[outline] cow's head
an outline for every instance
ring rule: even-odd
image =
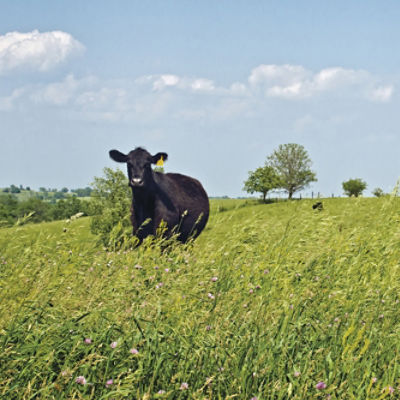
[[[144,187],[152,182],[153,177],[152,174],[151,164],[156,164],[159,160],[166,161],[168,157],[167,153],[158,153],[153,156],[145,150],[141,148],[137,148],[126,155],[117,150],[111,150],[109,153],[110,157],[116,162],[127,163],[127,168],[129,180],[129,185],[132,187]]]

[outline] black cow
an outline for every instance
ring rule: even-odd
[[[131,220],[133,227],[133,234],[139,238],[140,242],[149,235],[155,235],[157,229],[163,220],[167,225],[166,236],[170,236],[174,233],[178,234],[178,239],[182,242],[186,242],[189,238],[198,236],[206,225],[209,215],[209,202],[208,197],[200,182],[193,178],[175,173],[162,173],[153,171],[151,165],[160,161],[165,161],[169,156],[165,153],[158,153],[153,156],[145,150],[139,147],[125,155],[117,150],[112,150],[108,153],[114,161],[127,163],[129,182],[132,192]]]
[[[323,203],[321,202],[317,202],[313,204],[312,207],[315,210],[316,209],[320,211],[323,210]]]

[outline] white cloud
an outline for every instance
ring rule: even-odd
[[[47,71],[63,62],[72,55],[82,52],[85,48],[81,43],[72,37],[69,33],[58,31],[45,32],[41,33],[35,30],[27,33],[14,32],[10,32],[0,36],[0,74],[23,68],[27,68],[32,70]]]
[[[252,70],[248,79],[250,87],[255,91],[262,89],[267,97],[277,97],[287,99],[300,99],[311,98],[317,96],[334,94],[346,97],[356,96],[365,98],[369,100],[386,102],[390,100],[393,92],[393,86],[377,86],[378,79],[368,72],[364,70],[359,70],[347,69],[340,67],[332,67],[323,69],[317,72],[310,71],[301,66],[291,65],[261,65]]]
[[[0,111],[10,111],[14,108],[15,102],[25,94],[26,90],[23,88],[18,88],[20,89],[16,89],[8,96],[0,97]]]
[[[286,64],[284,65],[261,65],[253,69],[248,79],[250,85],[254,87],[256,86],[265,85],[269,86],[273,84],[288,86],[292,85],[300,81],[304,81],[310,76],[310,72],[301,66],[291,65]]]
[[[166,74],[168,75],[162,75],[157,78],[156,79],[153,83],[153,89],[156,90],[161,90],[167,87],[175,86],[180,82],[180,78],[178,76],[174,75]]]
[[[391,100],[394,91],[394,87],[391,85],[389,86],[382,86],[372,90],[370,94],[370,99],[374,101],[383,102],[387,102]]]
[[[0,97],[0,111],[10,111],[19,105],[28,109],[34,104],[39,107],[53,106],[71,110],[82,118],[112,120],[134,120],[149,121],[156,118],[183,119],[202,119],[225,120],[238,117],[251,118],[259,116],[268,109],[281,103],[274,100],[278,98],[288,101],[304,101],[316,98],[320,101],[327,100],[331,107],[336,104],[340,108],[344,100],[358,102],[362,101],[387,102],[391,100],[395,89],[393,84],[384,83],[381,79],[363,70],[355,70],[338,67],[328,68],[313,72],[301,66],[281,65],[262,65],[252,70],[246,82],[235,82],[224,87],[216,85],[214,81],[206,78],[180,76],[172,74],[146,75],[133,80],[103,81],[92,76],[79,78],[71,74],[58,82],[24,87],[5,97]]]
[[[67,104],[70,102],[75,103],[85,92],[85,91],[93,87],[97,82],[96,78],[90,76],[80,79],[75,78],[71,73],[70,75],[66,76],[63,81],[49,84],[39,88],[32,89],[31,94],[31,99],[36,103],[45,103],[58,106],[62,106]]]
[[[210,92],[214,90],[215,89],[214,82],[208,79],[196,79],[190,84],[191,88],[195,91],[201,91]]]

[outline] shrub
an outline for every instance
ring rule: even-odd
[[[382,189],[380,188],[375,188],[372,192],[373,195],[377,197],[380,197],[384,195],[384,193]]]
[[[349,179],[349,180],[342,183],[342,186],[345,194],[350,197],[352,196],[357,197],[362,194],[362,192],[366,189],[367,185],[366,182],[362,181],[359,177],[355,179]]]
[[[122,171],[109,168],[104,168],[104,177],[94,177],[93,190],[91,194],[90,211],[93,216],[91,223],[91,231],[99,237],[104,246],[110,249],[115,249],[127,244],[132,243],[132,228],[130,220],[130,212],[131,196],[128,184],[128,180]]]

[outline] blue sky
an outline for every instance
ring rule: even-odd
[[[304,193],[320,192],[324,195],[342,194],[341,182],[357,176],[367,181],[369,191],[378,186],[389,192],[400,176],[399,89],[400,79],[398,42],[400,38],[400,3],[396,1],[147,1],[0,1],[0,188],[11,184],[70,188],[86,186],[108,166],[116,166],[108,157],[108,150],[115,148],[127,152],[137,146],[143,146],[153,153],[165,151],[170,155],[165,170],[191,175],[199,179],[210,195],[244,196],[241,189],[249,171],[259,167],[279,144],[293,142],[304,145],[312,159],[318,180]]]

